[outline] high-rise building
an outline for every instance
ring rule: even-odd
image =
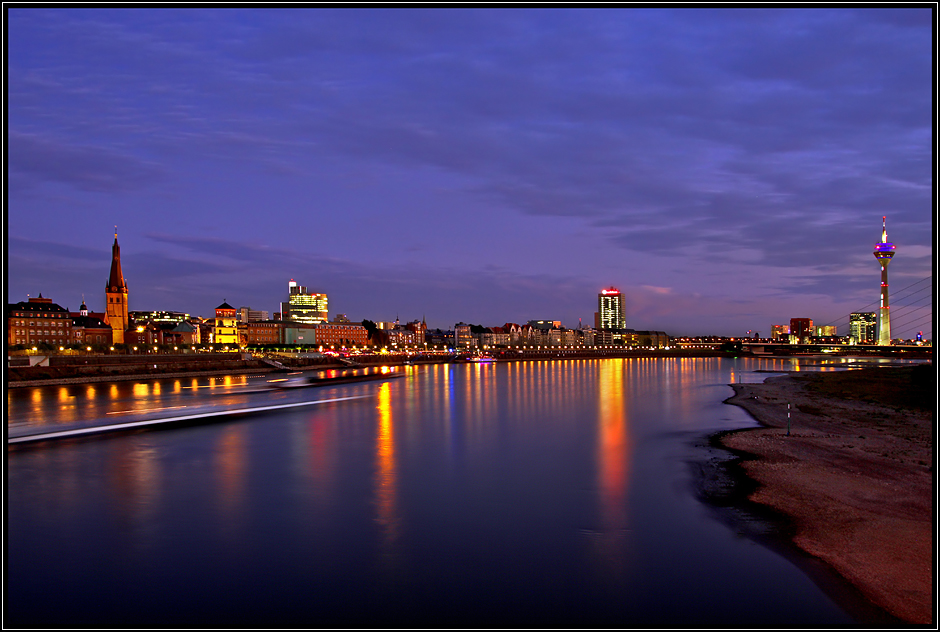
[[[850,316],[850,330],[849,334],[856,344],[873,344],[876,339],[876,331],[877,317],[875,312],[863,312],[861,313],[852,313]]]
[[[617,288],[611,287],[601,291],[598,295],[598,312],[597,323],[600,330],[626,329],[624,299],[623,295]]]
[[[808,318],[790,318],[790,336],[792,341],[795,337],[797,343],[803,343],[806,338],[814,336],[815,333],[812,319]]]
[[[887,241],[886,228],[886,217],[883,216],[883,228],[881,242],[876,244],[873,254],[879,262],[881,267],[881,297],[878,327],[878,345],[891,345],[890,319],[888,292],[888,283],[887,266],[894,255],[895,245]]]
[[[112,250],[112,259],[109,278],[106,288],[106,316],[105,321],[112,327],[112,340],[115,344],[124,343],[124,334],[129,326],[128,305],[128,289],[123,277],[120,259],[120,249],[117,238],[116,230]]]
[[[281,302],[281,319],[290,320],[302,323],[311,324],[324,323],[328,322],[328,296],[324,293],[310,293],[305,286],[300,286],[292,278],[289,283],[289,293],[288,302]]]

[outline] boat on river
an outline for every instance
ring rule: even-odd
[[[399,378],[405,375],[389,371],[364,374],[344,374],[329,376],[313,376],[297,375],[270,380],[267,383],[270,388],[281,389],[288,389],[361,382]]]

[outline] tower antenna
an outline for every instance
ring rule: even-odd
[[[886,226],[886,216],[883,216],[883,229],[881,242],[876,244],[873,253],[881,267],[881,297],[878,321],[878,345],[891,345],[890,316],[887,267],[895,253],[895,245],[887,241]]]

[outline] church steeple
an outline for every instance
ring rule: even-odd
[[[112,248],[112,259],[108,284],[106,290],[111,292],[122,291],[126,292],[127,288],[122,273],[120,258],[120,247],[118,243],[116,227],[114,241]]]
[[[108,284],[105,289],[106,293],[106,320],[112,329],[114,343],[124,343],[124,333],[129,326],[128,297],[128,290],[122,272],[120,260],[120,249],[117,239],[117,231],[115,225],[115,236],[112,248],[112,259]]]

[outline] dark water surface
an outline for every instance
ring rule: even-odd
[[[729,528],[696,499],[689,466],[701,437],[718,430],[755,425],[742,409],[722,404],[734,381],[763,381],[757,370],[790,370],[792,361],[702,359],[620,359],[403,367],[404,379],[280,392],[264,391],[264,378],[162,380],[8,390],[8,431],[11,436],[31,430],[191,410],[207,405],[236,407],[359,396],[365,397],[233,418],[216,423],[7,448],[7,627],[621,627],[791,627],[853,624],[850,617],[789,561]]]

